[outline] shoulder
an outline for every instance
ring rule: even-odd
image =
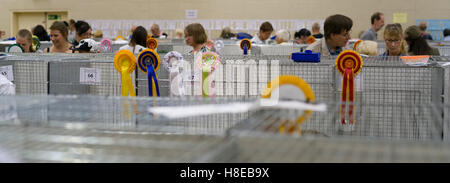
[[[125,45],[123,46],[122,46],[118,49],[121,50],[125,50],[129,48],[129,45]]]
[[[310,45],[305,49],[307,50],[311,50],[313,52],[319,52],[320,50],[321,45],[322,47],[322,43],[323,39],[320,40],[315,42]]]

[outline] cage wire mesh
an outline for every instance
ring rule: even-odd
[[[0,149],[10,156],[9,161],[16,162],[446,162],[450,160],[448,143],[442,142],[443,127],[442,117],[442,108],[431,104],[363,105],[355,105],[355,131],[342,131],[339,122],[339,103],[329,103],[327,112],[315,112],[300,125],[301,133],[279,133],[279,126],[285,122],[294,121],[305,111],[291,110],[264,109],[235,114],[214,114],[176,119],[170,119],[146,112],[149,107],[170,106],[174,107],[211,104],[226,104],[232,102],[255,102],[254,99],[239,99],[221,98],[209,99],[194,97],[176,99],[172,98],[131,98],[88,96],[7,96],[1,98],[3,102],[0,108],[1,117],[0,124]]]

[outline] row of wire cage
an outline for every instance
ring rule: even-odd
[[[239,113],[226,112],[172,119],[165,116],[149,112],[150,108],[161,107],[188,108],[197,105],[213,106],[241,103],[254,103],[259,100],[252,98],[199,98],[193,97],[176,99],[164,98],[130,98],[95,96],[14,96],[2,97],[0,128],[0,161],[5,162],[450,162],[450,144],[443,142],[443,135],[448,132],[443,130],[443,124],[449,124],[448,118],[442,119],[443,112],[449,112],[450,106],[431,104],[359,104],[355,113],[355,130],[351,131],[342,130],[339,113],[339,104],[335,102],[326,103],[328,109],[324,112],[313,112],[311,116],[300,125],[296,124],[296,118],[305,112],[300,110],[282,110],[274,108],[259,108]],[[280,132],[281,126],[294,125],[296,129],[290,132]]]
[[[48,54],[36,55],[18,54],[0,61],[1,66],[13,65],[17,96],[1,97],[0,120],[0,161],[5,162],[450,162],[450,147],[448,141],[450,106],[446,105],[450,98],[449,71],[447,65],[449,57],[432,57],[427,66],[414,67],[403,64],[399,57],[376,57],[364,58],[364,68],[357,79],[354,130],[346,131],[340,121],[339,110],[340,88],[341,78],[334,65],[335,58],[323,57],[320,63],[293,63],[287,55],[221,55],[222,63],[214,72],[212,80],[216,91],[215,97],[204,99],[195,87],[197,82],[201,82],[199,78],[184,81],[185,97],[167,97],[171,91],[168,71],[162,67],[157,72],[163,98],[148,98],[147,75],[137,70],[132,77],[139,98],[119,98],[121,86],[119,73],[115,71],[112,61],[115,54]],[[317,101],[326,102],[327,112],[314,112],[301,124],[296,123],[296,119],[305,112],[300,110],[256,109],[239,113],[221,113],[175,119],[147,112],[151,108],[168,106],[189,108],[194,105],[209,105],[213,108],[219,104],[240,103],[256,103],[262,91],[270,80],[285,74],[300,76],[312,87]],[[101,69],[101,83],[91,85],[78,82],[81,67]],[[287,125],[295,126],[294,132],[280,132],[280,128]],[[194,63],[194,57],[185,53],[184,58],[187,63]],[[184,69],[188,78],[195,73],[187,65]],[[45,95],[41,94],[74,95],[66,96]]]
[[[19,54],[14,56],[7,57],[0,62],[0,66],[12,66],[17,94],[45,94],[68,95],[88,95],[121,96],[121,81],[119,72],[115,70],[113,62],[115,54],[59,54],[49,55]],[[215,96],[237,96],[242,97],[247,96],[254,97],[259,96],[266,87],[267,83],[281,75],[294,75],[304,79],[312,88],[318,101],[327,101],[339,99],[341,90],[342,76],[335,69],[335,57],[323,57],[320,63],[297,63],[292,61],[289,56],[241,56],[223,55],[220,64],[211,75],[211,80]],[[440,56],[431,58],[427,66],[415,67],[404,64],[399,57],[369,57],[363,59],[364,65],[362,70],[356,78],[356,92],[357,100],[372,103],[417,103],[436,102],[440,103],[447,98],[450,88],[448,80],[449,71],[447,65],[449,58]],[[193,55],[183,55],[185,63],[180,71],[179,78],[187,96],[197,96],[202,95],[202,81],[200,69],[196,67]],[[179,89],[170,80],[170,73],[162,65],[157,72],[159,86],[161,96],[170,96],[174,91]],[[131,75],[136,92],[138,96],[148,96],[148,75],[137,68]],[[92,68],[98,70],[101,77],[96,83],[84,83],[80,78],[81,68]]]

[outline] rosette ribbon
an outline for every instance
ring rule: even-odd
[[[136,64],[135,56],[128,50],[121,50],[115,55],[114,60],[114,64],[115,68],[121,75],[122,92],[122,96],[136,96],[130,75],[135,70]]]
[[[240,43],[240,47],[243,51],[244,56],[245,55],[248,55],[248,51],[251,50],[252,46],[252,44],[250,40],[248,39],[242,39]]]
[[[298,76],[290,75],[282,75],[268,83],[267,87],[266,87],[261,96],[264,99],[269,99],[272,101],[290,100],[294,100],[311,103],[315,101],[315,96],[313,91],[309,84]],[[300,116],[295,119],[283,119],[279,127],[279,133],[292,133],[297,132],[301,135],[301,124],[312,114],[312,110],[305,110]],[[264,131],[269,131],[273,128],[274,122],[272,124],[266,127]],[[287,114],[281,116],[291,116]]]
[[[361,71],[363,64],[362,58],[356,51],[346,50],[339,54],[336,60],[336,67],[340,74],[343,75],[341,101],[341,110],[340,108],[341,122],[343,124],[347,124],[345,115],[347,99],[349,104],[348,114],[349,120],[347,121],[351,124],[355,123],[354,122],[354,117],[353,113],[354,103],[355,78],[357,74]],[[346,97],[348,93],[348,98]]]
[[[149,36],[148,36],[146,41],[147,45],[148,48],[153,50],[157,50],[156,49],[158,46],[158,41],[156,39]]]
[[[149,96],[154,96],[152,97],[160,96],[159,86],[158,82],[158,78],[156,72],[159,69],[160,65],[160,58],[158,54],[152,49],[145,49],[139,53],[137,61],[138,61],[138,65],[140,70],[143,72],[148,74],[148,80]]]
[[[100,45],[100,51],[103,53],[112,52],[112,47],[113,45],[111,40],[106,38],[104,39],[102,39]]]
[[[171,51],[164,56],[163,61],[163,65],[165,69],[169,72],[169,77],[170,83],[171,89],[170,87],[171,96],[176,95],[183,96],[184,94],[183,76],[182,74],[184,62],[182,55],[178,52],[174,51]]]
[[[205,98],[206,97],[210,96],[213,92],[213,88],[210,81],[210,76],[211,74],[216,68],[220,63],[220,58],[218,54],[214,52],[206,52],[202,54],[201,59],[199,59],[197,65],[202,72],[202,94]]]

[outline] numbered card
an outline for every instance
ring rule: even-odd
[[[80,83],[83,84],[87,84],[91,85],[100,84],[101,80],[101,71],[100,69],[92,68],[80,68]]]
[[[7,65],[9,66],[1,66],[0,69],[0,74],[1,74],[7,78],[8,80],[12,82],[14,80],[13,73],[13,69],[12,65]]]

